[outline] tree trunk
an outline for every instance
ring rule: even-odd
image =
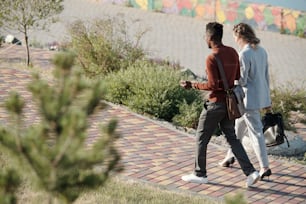
[[[25,25],[24,30],[25,39],[27,54],[27,65],[29,68],[30,64],[30,55],[29,44],[28,40],[27,29]]]

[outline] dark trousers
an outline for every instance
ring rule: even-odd
[[[214,132],[217,128],[219,126],[224,134],[231,148],[233,153],[237,159],[245,175],[247,176],[255,171],[255,169],[249,159],[239,139],[237,139],[234,128],[235,122],[234,120],[229,120],[227,116],[227,111],[225,103],[219,103],[205,102],[203,110],[200,116],[196,134],[196,141],[195,164],[195,174],[198,176],[205,177],[207,176],[206,165],[207,146]]]

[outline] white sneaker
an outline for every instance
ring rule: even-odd
[[[250,174],[247,178],[246,187],[250,187],[257,182],[260,178],[260,176],[258,172],[256,171],[254,171],[254,172]]]
[[[187,182],[197,183],[204,184],[208,183],[208,181],[207,177],[200,177],[193,174],[188,174],[190,175],[185,175],[181,177],[181,179]]]

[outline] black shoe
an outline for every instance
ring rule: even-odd
[[[267,176],[269,180],[269,177],[272,173],[271,169],[269,169],[263,172],[260,172],[260,176],[261,180],[265,179],[263,178]]]
[[[228,167],[234,163],[235,162],[235,158],[233,157],[232,157],[228,159],[226,158],[221,162],[218,164],[223,167]]]

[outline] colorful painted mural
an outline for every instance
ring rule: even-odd
[[[262,4],[248,3],[237,0],[101,0],[104,2],[109,2],[113,3],[120,2],[121,5],[124,2],[129,5],[138,8],[150,11],[156,11],[171,14],[175,14],[210,20],[215,20],[221,23],[228,24],[234,24],[240,22],[245,22],[262,30],[269,30],[289,34],[293,34],[302,37],[306,37],[306,12],[287,9],[279,7],[273,7],[268,5]]]

